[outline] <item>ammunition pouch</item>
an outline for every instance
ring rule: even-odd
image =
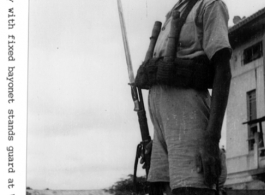
[[[164,85],[185,88],[203,89],[212,88],[214,76],[214,68],[206,56],[202,56],[192,59],[183,59],[177,58],[173,61],[165,62],[162,57],[158,58],[154,58],[149,60],[145,62],[139,67],[135,81],[135,85],[140,88],[145,89],[150,89],[154,85]]]
[[[175,76],[176,69],[174,61],[166,62],[165,62],[162,60],[160,60],[157,64],[158,69],[157,67],[156,80],[157,84],[168,85],[168,86],[173,85],[176,77]]]
[[[135,80],[135,85],[140,88],[143,89],[150,89],[150,87],[156,83],[157,64],[162,58],[152,58],[142,63],[139,68],[137,72],[137,74]]]

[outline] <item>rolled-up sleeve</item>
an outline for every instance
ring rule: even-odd
[[[213,57],[216,52],[222,49],[227,48],[231,51],[231,48],[228,37],[228,22],[229,16],[227,8],[225,4],[220,0],[214,0],[216,1],[211,1],[211,3],[205,6],[205,8],[203,14],[203,49],[210,60]]]

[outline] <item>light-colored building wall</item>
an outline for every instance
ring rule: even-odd
[[[265,108],[264,85],[264,56],[247,64],[243,64],[243,53],[245,49],[263,40],[263,45],[265,45],[262,33],[245,43],[241,43],[241,45],[234,48],[233,54],[231,60],[231,65],[232,77],[229,98],[227,109],[227,159],[227,164],[228,178],[226,184],[228,186],[239,186],[238,188],[244,187],[244,183],[254,181],[248,171],[251,170],[257,169],[257,166],[265,167],[264,161],[265,159],[260,158],[260,162],[255,162],[256,158],[253,151],[249,151],[248,142],[248,125],[241,123],[248,121],[247,110],[247,92],[256,89],[257,114],[257,118],[265,116]],[[264,48],[262,53],[265,53]],[[264,130],[264,123],[263,128]]]

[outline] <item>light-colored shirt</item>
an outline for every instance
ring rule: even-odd
[[[177,51],[176,56],[180,58],[193,58],[202,55],[207,55],[210,60],[216,52],[224,48],[231,48],[228,37],[228,21],[229,17],[227,8],[225,4],[222,0],[198,0],[192,9],[187,18],[181,30],[179,42],[177,46]],[[156,44],[154,51],[154,57],[164,56],[166,51],[168,39],[168,35],[170,31],[171,27],[171,21],[172,19],[171,14],[173,9],[177,10],[182,14],[186,7],[189,0],[182,0],[181,2],[179,1],[167,15]]]

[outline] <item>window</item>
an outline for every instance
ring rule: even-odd
[[[247,93],[247,109],[248,121],[249,121],[253,120],[257,118],[256,95],[256,90],[253,90]],[[257,126],[257,124],[250,124],[252,125],[248,125],[248,139],[249,151],[250,151],[254,150],[255,136],[255,135],[258,131]]]
[[[243,53],[243,63],[244,65],[259,58],[263,55],[263,47],[262,42],[259,42],[255,44],[250,47],[246,48]]]
[[[253,120],[257,118],[256,103],[256,90],[253,90],[247,93],[247,102],[248,118],[249,122],[251,120]]]
[[[248,130],[249,128],[248,143],[249,151],[253,151],[254,150],[255,138],[255,133],[257,133],[257,125],[249,125]]]

